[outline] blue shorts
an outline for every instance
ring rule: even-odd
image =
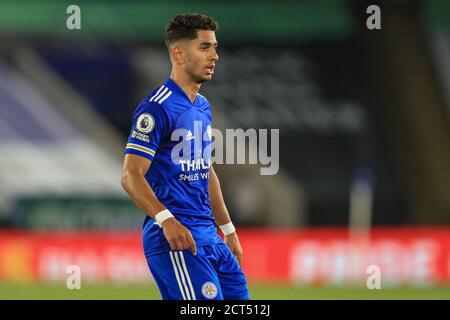
[[[197,255],[193,256],[190,250],[164,252],[147,257],[147,261],[151,272],[161,293],[163,300],[248,300],[250,299],[245,276],[236,259],[224,242],[213,245],[208,245],[197,247]]]

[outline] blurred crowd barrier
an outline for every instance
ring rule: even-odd
[[[244,251],[243,267],[249,282],[267,282],[297,285],[348,285],[365,286],[369,275],[368,271],[370,266],[377,266],[380,271],[380,281],[383,286],[436,285],[450,284],[450,228],[395,228],[375,228],[368,237],[352,237],[346,228],[313,228],[284,230],[280,229],[243,229],[238,231]],[[122,283],[153,283],[143,252],[139,232],[57,232],[53,231],[41,232],[2,230],[0,234],[0,281],[15,282],[58,282],[65,283],[70,274],[70,266],[79,266],[81,273],[81,281],[93,283],[103,282]]]

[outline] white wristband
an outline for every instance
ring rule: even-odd
[[[155,217],[156,223],[161,227],[162,227],[162,223],[166,220],[173,217],[172,213],[167,209],[165,209],[156,214]]]
[[[236,230],[232,222],[229,222],[229,223],[222,225],[219,226],[224,235],[227,236],[235,232]]]

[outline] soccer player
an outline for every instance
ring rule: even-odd
[[[218,178],[210,161],[212,116],[208,100],[198,93],[202,84],[212,78],[218,57],[215,33],[219,25],[210,17],[198,14],[182,14],[171,19],[166,27],[165,40],[172,65],[170,77],[139,104],[133,116],[132,128],[125,150],[122,185],[137,206],[147,214],[143,227],[143,246],[148,265],[164,300],[226,299],[241,300],[249,299],[246,278],[241,268],[242,250],[238,237],[224,202]],[[224,234],[224,241],[217,233],[216,222]]]

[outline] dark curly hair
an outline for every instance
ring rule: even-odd
[[[181,39],[197,39],[197,30],[204,30],[217,31],[219,27],[217,22],[213,18],[208,16],[195,13],[185,13],[174,17],[169,21],[165,29],[165,41],[167,48],[173,43]]]

